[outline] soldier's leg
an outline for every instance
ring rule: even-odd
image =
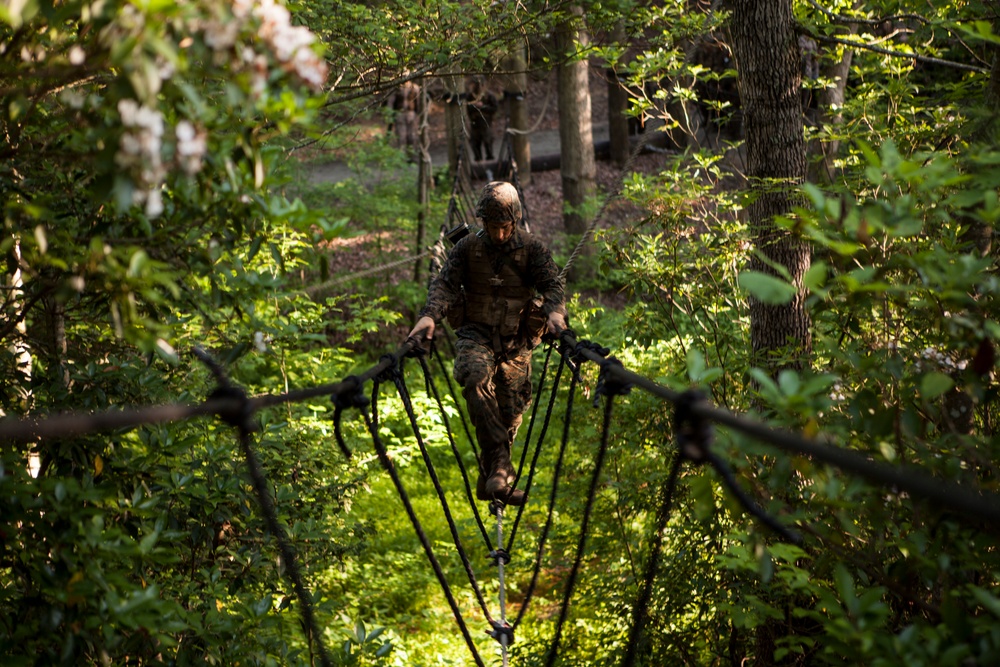
[[[521,353],[506,360],[498,366],[494,377],[495,391],[501,421],[506,431],[506,440],[502,455],[509,460],[512,445],[525,412],[531,404],[532,396],[531,369],[531,350],[522,350]]]
[[[482,138],[482,142],[485,149],[485,155],[487,160],[494,160],[493,146],[493,142],[492,133],[488,128],[484,133]]]
[[[462,386],[462,390],[481,450],[481,473],[483,485],[494,472],[498,462],[498,454],[504,452],[507,442],[507,425],[502,421],[495,392],[494,375],[496,371],[496,360],[493,352],[489,347],[467,339],[460,338],[457,342],[454,375],[457,382]]]

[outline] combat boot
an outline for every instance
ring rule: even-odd
[[[508,486],[504,492],[494,496],[487,493],[486,488],[487,477],[481,471],[477,480],[476,491],[476,496],[478,500],[485,501],[499,500],[507,505],[516,506],[523,506],[527,501],[527,495],[524,490],[515,488]]]
[[[490,474],[485,483],[485,492],[492,497],[496,497],[507,492],[510,487],[516,480],[516,474],[510,459],[509,445],[501,448],[495,452],[489,467]]]

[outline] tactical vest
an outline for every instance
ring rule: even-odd
[[[500,336],[513,336],[518,333],[521,313],[527,302],[534,294],[533,286],[524,284],[528,271],[528,234],[521,231],[521,246],[507,253],[510,262],[500,260],[501,251],[492,246],[487,238],[477,236],[471,239],[465,258],[465,273],[463,283],[466,303],[465,320],[497,329]],[[516,271],[510,264],[517,266]]]

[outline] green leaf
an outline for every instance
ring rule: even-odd
[[[803,277],[803,283],[805,287],[815,292],[820,292],[826,282],[828,270],[828,265],[824,262],[820,261],[813,264]]]
[[[772,276],[757,271],[747,271],[740,274],[738,280],[739,286],[763,303],[770,305],[783,305],[788,303],[796,296],[796,289],[793,285]]]
[[[694,511],[695,517],[699,520],[707,520],[713,515],[715,510],[714,493],[714,485],[710,477],[706,474],[697,474],[688,479],[691,496],[694,504]]]
[[[949,390],[954,386],[954,382],[952,378],[946,374],[938,371],[928,372],[922,379],[920,387],[921,394],[925,400],[931,400],[940,396]]]

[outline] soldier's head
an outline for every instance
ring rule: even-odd
[[[481,221],[491,240],[496,244],[502,244],[508,241],[513,234],[515,226],[520,220],[522,215],[520,199],[517,190],[512,184],[501,181],[492,181],[484,187],[479,199],[474,215]]]

